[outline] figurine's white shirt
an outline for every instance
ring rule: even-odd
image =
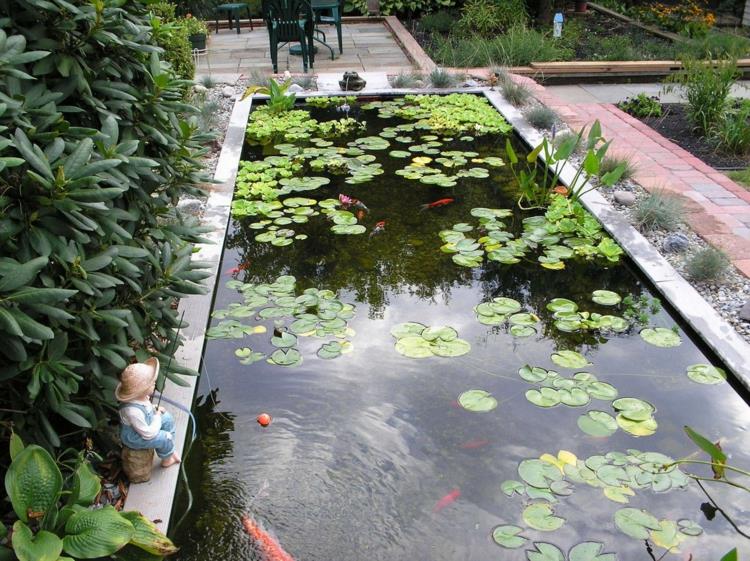
[[[154,412],[153,404],[148,400],[133,400],[121,408],[119,413],[122,424],[130,426],[140,435],[145,439],[150,440],[157,436],[161,427],[161,416],[158,412]],[[148,412],[153,413],[151,424],[147,424],[145,414],[140,408],[127,406],[131,404],[137,404],[145,407]]]

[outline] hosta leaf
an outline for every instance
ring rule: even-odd
[[[41,530],[34,535],[29,527],[23,522],[19,520],[14,523],[13,527],[12,544],[15,555],[19,561],[57,561],[62,551],[63,543],[61,539],[56,535],[48,531]]]
[[[171,540],[164,535],[154,524],[139,512],[127,511],[120,514],[133,525],[134,529],[133,537],[129,543],[145,551],[154,555],[165,556],[175,554],[179,550]]]
[[[39,516],[44,514],[57,503],[63,486],[63,479],[60,471],[51,455],[44,449],[36,445],[28,445],[16,455],[5,475],[5,487],[14,510],[19,519],[24,522],[28,522],[30,513]]]
[[[63,549],[69,555],[76,558],[89,559],[111,555],[130,542],[135,532],[134,525],[109,505],[97,510],[84,510],[74,513],[68,520],[65,526],[65,536],[63,540]]]

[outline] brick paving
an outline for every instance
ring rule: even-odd
[[[682,197],[688,210],[687,221],[693,230],[708,242],[726,252],[736,267],[746,276],[750,277],[750,192],[636,119],[608,103],[576,103],[560,99],[529,78],[515,77],[533,88],[535,97],[558,113],[574,129],[600,120],[605,138],[612,141],[611,153],[628,156],[638,167],[633,179],[648,191],[663,189]]]
[[[319,44],[314,64],[314,72],[375,71],[396,74],[402,71],[411,71],[413,66],[383,21],[368,23],[349,23],[345,21],[342,27],[343,54],[339,54],[335,27],[327,25],[320,26],[327,36],[326,41],[334,48],[335,59],[331,60],[330,51]],[[258,23],[253,31],[244,26],[240,34],[228,29],[221,29],[217,35],[211,31],[208,46],[208,54],[198,57],[197,75],[208,75],[249,74],[254,71],[273,72],[268,34],[264,24]],[[278,68],[280,73],[288,70],[294,74],[302,73],[302,56],[290,55],[288,45],[279,49]]]

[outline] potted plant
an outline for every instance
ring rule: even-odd
[[[587,12],[587,6],[588,2],[584,1],[576,0],[575,3],[575,12],[578,13],[582,13]]]
[[[187,29],[192,49],[205,50],[207,38],[208,30],[207,24],[203,21],[194,17],[189,12],[182,20],[183,26]]]

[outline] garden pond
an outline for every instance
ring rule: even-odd
[[[684,424],[721,443],[733,466],[750,467],[749,410],[738,385],[725,379],[716,361],[675,314],[657,304],[658,295],[591,217],[559,195],[547,211],[519,211],[515,183],[504,158],[509,135],[519,155],[529,153],[482,96],[452,95],[364,103],[316,102],[316,106],[276,115],[261,107],[251,114],[250,139],[240,169],[194,412],[199,436],[184,462],[194,503],[186,516],[186,486],[178,491],[171,535],[180,546],[179,561],[277,559],[244,531],[241,519],[246,514],[275,536],[285,551],[298,561],[457,560],[603,561],[665,558],[715,560],[734,547],[747,556],[750,548],[687,473],[710,477],[711,470],[700,463],[663,468],[675,458],[706,459],[683,431]],[[748,528],[750,505],[744,490],[706,481],[703,486],[739,527]],[[266,429],[255,422],[262,411],[273,417]]]

